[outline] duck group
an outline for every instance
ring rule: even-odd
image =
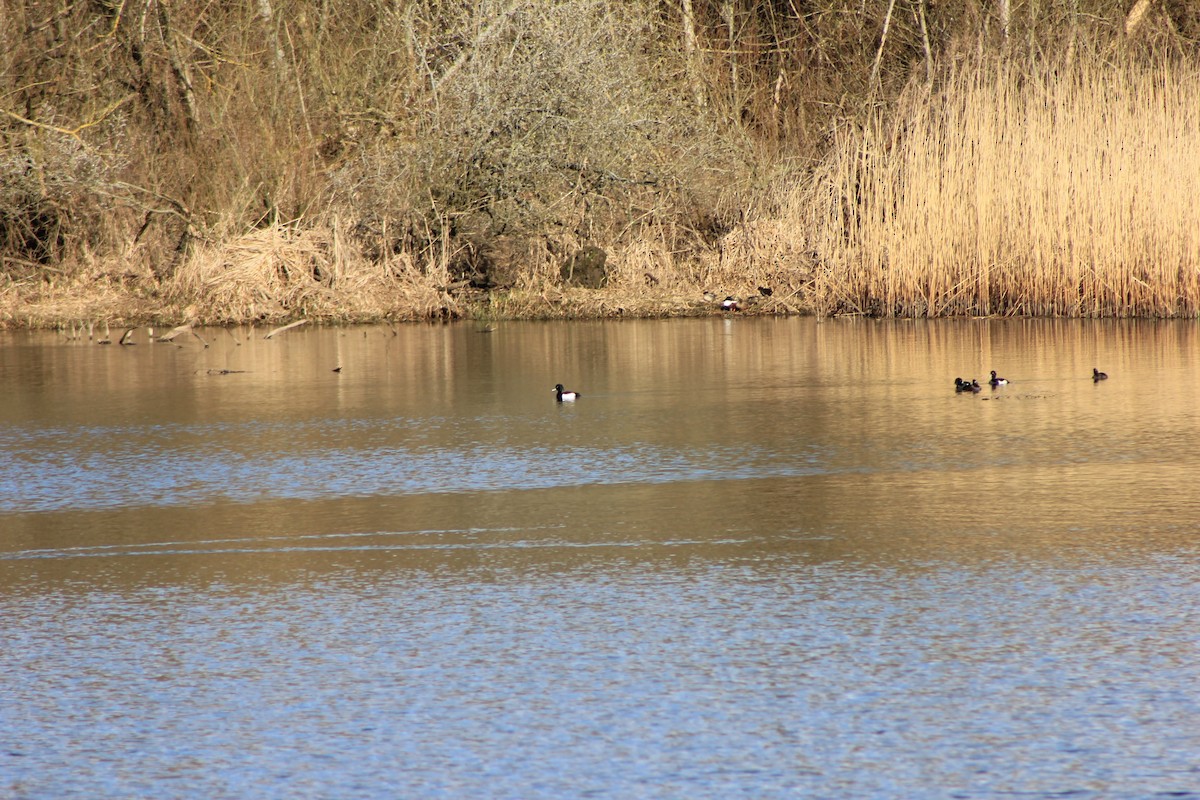
[[[954,382],[956,393],[968,393],[973,394],[981,392],[982,388],[977,379],[965,380],[960,377],[955,377]],[[566,390],[563,384],[557,383],[554,388],[557,402],[574,402],[583,395],[579,392]],[[1009,380],[999,376],[996,370],[991,370],[988,383],[993,389],[1010,384]],[[1094,367],[1092,378],[1094,382],[1108,379],[1108,375]]]
[[[963,393],[963,392],[974,393],[981,391],[981,387],[977,380],[973,379],[969,381],[965,381],[960,377],[956,377],[954,381],[956,393]],[[989,384],[993,389],[1010,384],[1009,380],[998,376],[997,370],[991,370]],[[1097,382],[1108,379],[1108,374],[1100,371],[1094,367],[1092,377],[1093,381]]]

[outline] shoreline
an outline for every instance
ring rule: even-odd
[[[318,298],[304,297],[294,306],[286,306],[258,287],[258,302],[221,302],[221,298],[187,291],[148,278],[93,269],[54,279],[28,277],[0,283],[0,330],[58,330],[81,326],[139,327],[285,325],[297,320],[326,325],[363,325],[385,323],[433,323],[456,320],[474,321],[573,319],[655,319],[713,317],[724,314],[801,316],[820,315],[803,300],[804,288],[704,287],[674,280],[669,288],[637,286],[618,278],[610,287],[595,289],[568,287],[550,279],[509,289],[438,288],[426,279],[394,281],[341,290],[316,281],[304,289]],[[728,296],[736,298],[736,309],[721,306]]]
[[[124,328],[152,327],[167,330],[180,326],[204,327],[283,326],[302,323],[339,326],[452,322],[458,321],[485,324],[502,321],[660,319],[720,317],[798,317],[915,320],[1040,319],[1053,320],[1144,319],[1185,321],[1198,319],[1194,314],[1141,315],[1130,313],[1086,314],[1028,314],[1022,313],[895,315],[872,314],[853,311],[823,312],[807,304],[798,291],[784,293],[784,297],[727,293],[739,299],[733,311],[722,307],[723,294],[708,300],[705,289],[640,294],[627,288],[583,289],[548,286],[538,291],[473,291],[468,294],[443,293],[441,304],[403,304],[403,292],[397,292],[397,302],[364,307],[352,297],[342,298],[344,311],[333,310],[339,305],[336,295],[325,309],[282,309],[274,313],[251,316],[234,314],[214,307],[201,307],[194,299],[158,296],[157,289],[136,283],[82,280],[69,286],[21,290],[11,279],[7,286],[0,286],[0,331],[102,328],[110,332]]]
[[[715,300],[705,299],[705,289],[696,286],[694,292],[633,292],[626,288],[582,289],[548,285],[540,290],[455,293],[442,292],[438,302],[404,303],[405,292],[397,290],[395,302],[375,300],[366,307],[358,298],[331,296],[323,309],[279,309],[267,314],[245,315],[198,303],[196,298],[162,296],[160,288],[135,282],[79,279],[63,286],[30,286],[31,281],[11,281],[0,289],[0,330],[50,330],[91,325],[119,328],[148,326],[170,328],[181,325],[212,327],[248,325],[283,325],[301,320],[314,324],[351,325],[463,321],[542,320],[592,320],[690,318],[728,315],[751,316],[819,316],[791,296],[781,299],[759,295],[748,297],[728,291]],[[729,295],[739,299],[735,311],[722,308],[722,300]]]

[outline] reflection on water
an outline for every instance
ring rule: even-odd
[[[652,322],[472,325],[291,331],[267,342],[251,329],[205,332],[207,342],[102,347],[33,332],[0,335],[0,689],[7,722],[0,754],[0,797],[746,796],[1187,797],[1200,790],[1197,684],[1197,412],[1196,325],[1182,322],[897,322],[719,319]],[[953,392],[954,376],[985,378],[994,367],[1013,384],[969,396]],[[553,401],[556,382],[584,392],[572,406]],[[1113,376],[1093,385],[1093,365]]]

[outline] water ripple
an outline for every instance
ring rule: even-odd
[[[0,553],[0,561],[16,561],[91,558],[120,558],[152,556],[305,553],[328,552],[495,550],[501,549],[638,548],[649,546],[670,548],[703,545],[741,544],[747,542],[748,538],[679,538],[661,539],[631,538],[597,541],[570,540],[547,535],[545,531],[562,530],[564,526],[551,525],[537,527],[402,531],[231,537],[27,549]]]
[[[591,485],[737,479],[812,474],[822,470],[815,456],[799,458],[750,445],[678,448],[638,442],[591,446],[534,444],[504,446],[469,441],[441,447],[419,441],[404,445],[381,443],[378,436],[335,447],[336,434],[321,430],[319,444],[306,439],[301,447],[281,446],[275,437],[285,432],[247,425],[227,431],[204,427],[107,430],[103,429],[7,431],[0,435],[0,452],[10,455],[0,463],[0,513],[29,513],[76,509],[179,506],[226,502],[499,491]],[[293,438],[305,435],[293,429],[286,432]]]

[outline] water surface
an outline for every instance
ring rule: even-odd
[[[1196,325],[1183,322],[867,322],[730,318],[666,321],[299,329],[265,341],[262,330],[203,331],[204,340],[108,347],[42,332],[0,334],[0,797],[64,797],[1097,797],[1200,796],[1198,554]],[[953,393],[954,376],[985,378],[994,367],[1013,383],[972,396]],[[575,405],[554,402],[556,382],[584,393]],[[1113,376],[1093,384],[1093,365]]]

